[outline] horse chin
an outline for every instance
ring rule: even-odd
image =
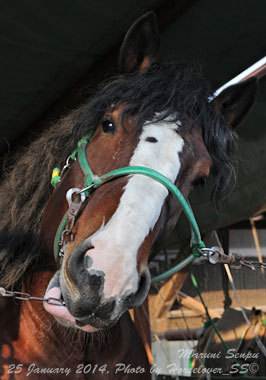
[[[71,328],[75,328],[83,330],[84,332],[93,333],[100,330],[100,328],[89,324],[80,323],[73,317],[69,311],[66,306],[60,305],[60,306],[47,303],[48,302],[43,302],[44,309],[56,319],[59,324],[65,327]],[[53,277],[50,282],[46,291],[45,298],[55,298],[60,299],[62,298],[62,294],[59,282],[59,270]]]

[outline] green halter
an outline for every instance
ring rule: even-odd
[[[157,181],[166,187],[178,200],[189,222],[191,229],[191,245],[192,253],[184,260],[181,263],[160,275],[152,279],[152,282],[160,281],[170,276],[183,268],[190,263],[197,257],[202,256],[205,246],[201,238],[200,232],[191,207],[175,184],[165,176],[158,172],[152,169],[140,166],[133,166],[125,167],[111,171],[99,177],[93,173],[88,163],[86,156],[86,147],[92,136],[89,135],[84,137],[79,141],[77,149],[72,153],[71,158],[74,160],[78,152],[78,161],[85,177],[84,182],[84,189],[80,190],[88,197],[90,193],[90,189],[96,189],[105,183],[110,181],[118,177],[129,175],[138,174],[147,176]],[[67,223],[67,212],[59,225],[55,238],[54,245],[54,251],[55,259],[57,259],[59,252],[59,242],[61,238],[61,235]],[[60,179],[58,169],[54,169],[53,174],[56,170],[57,177],[57,181],[52,179],[54,188]]]

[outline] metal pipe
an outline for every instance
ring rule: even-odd
[[[212,100],[220,94],[223,90],[232,85],[248,79],[249,77],[256,76],[260,78],[266,74],[266,56],[265,56],[232,79],[219,88],[214,92],[213,96],[209,98],[210,102]]]

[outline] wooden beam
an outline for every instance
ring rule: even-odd
[[[201,314],[206,315],[205,309],[203,305],[198,301],[189,296],[184,296],[182,295],[179,301],[180,302],[182,306],[184,306],[189,309],[193,310],[196,314]],[[208,308],[209,314],[211,318],[221,318],[221,315]],[[168,318],[173,318],[175,314],[175,310],[168,314]]]
[[[154,325],[154,321],[159,318],[165,316],[172,306],[187,276],[188,271],[188,267],[185,267],[184,269],[178,272],[168,279],[168,280],[159,290],[158,294],[149,294],[149,309],[151,321],[151,325]],[[190,252],[190,244],[189,240],[183,242],[182,246],[180,248],[177,258],[173,264],[174,265],[178,264],[188,256]]]
[[[183,339],[190,340],[198,340],[203,331],[203,327],[199,328],[185,329],[170,329],[163,332],[159,332],[157,335],[159,339],[164,339],[170,341],[185,340]]]
[[[143,304],[134,310],[134,322],[137,329],[144,345],[147,356],[148,358],[150,366],[151,365],[153,364],[153,357],[151,349],[151,336],[150,325],[149,310],[148,301],[149,303],[148,297],[147,297]]]
[[[187,272],[188,271],[184,270],[177,273],[166,282],[160,289],[158,294],[149,294],[149,309],[151,318],[160,318],[171,308],[174,301],[178,292],[182,286],[187,276]]]

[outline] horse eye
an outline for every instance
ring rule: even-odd
[[[192,183],[193,187],[198,185],[203,186],[204,186],[207,180],[207,177],[198,177],[200,178],[196,178]]]
[[[102,122],[102,128],[104,133],[109,133],[114,134],[116,130],[115,124],[110,120],[108,119],[103,119]]]

